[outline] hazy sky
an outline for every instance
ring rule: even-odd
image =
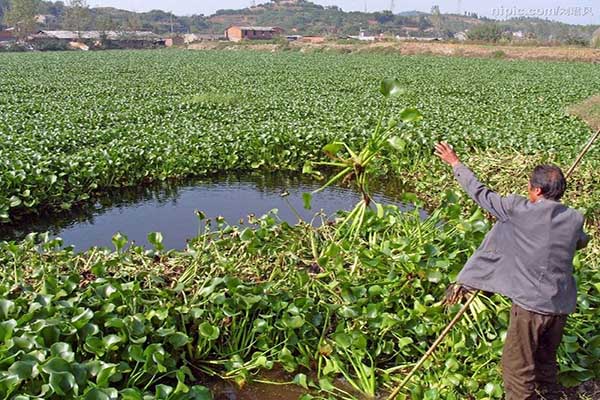
[[[501,19],[510,15],[539,17],[579,24],[600,24],[600,2],[593,0],[502,0],[491,2],[477,0],[395,0],[395,12],[412,10],[429,11],[434,4],[439,4],[442,12],[472,11],[485,16]],[[154,9],[160,9],[173,12],[179,15],[201,14],[210,15],[218,9],[235,9],[247,7],[252,4],[252,0],[146,0],[87,0],[91,6],[110,6],[137,11],[146,11]],[[316,3],[324,5],[336,5],[347,11],[354,10],[364,10],[366,5],[369,11],[381,10],[390,8],[391,0],[312,0]],[[266,0],[256,0],[258,5]]]

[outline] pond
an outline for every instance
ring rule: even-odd
[[[331,216],[338,210],[350,210],[360,198],[356,191],[348,187],[333,186],[313,196],[311,210],[304,209],[302,194],[319,188],[322,183],[304,175],[276,173],[266,174],[253,174],[231,175],[175,183],[169,182],[147,186],[111,191],[91,205],[66,213],[41,215],[23,221],[15,225],[0,225],[0,240],[20,239],[30,232],[48,232],[63,239],[65,246],[73,245],[76,251],[84,251],[94,246],[113,247],[111,239],[116,232],[120,232],[139,245],[149,246],[147,236],[149,232],[162,232],[164,247],[171,249],[185,249],[187,240],[197,235],[201,226],[194,210],[203,211],[207,218],[224,217],[229,224],[237,224],[251,214],[261,216],[276,208],[280,220],[294,224],[298,222],[298,214],[306,221],[310,221],[319,210]],[[403,190],[395,181],[378,182],[374,187],[374,199],[384,204],[394,204],[406,208],[400,202]]]

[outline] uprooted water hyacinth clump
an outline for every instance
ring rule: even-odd
[[[370,398],[386,390],[421,356],[450,319],[440,302],[445,290],[490,225],[479,212],[462,218],[457,193],[447,193],[442,207],[422,221],[418,213],[403,213],[393,206],[385,206],[383,215],[367,210],[362,233],[356,240],[335,240],[337,227],[327,223],[317,229],[307,224],[291,226],[271,214],[250,221],[245,228],[227,225],[224,221],[213,221],[185,252],[164,251],[160,235],[152,234],[153,250],[127,245],[127,239],[120,235],[114,237],[115,250],[93,249],[80,255],[59,247],[61,241],[34,234],[22,243],[1,243],[0,321],[0,394],[5,398],[103,398],[209,399],[211,393],[202,385],[207,376],[215,375],[244,385],[265,370],[280,367],[295,375],[294,383],[308,388],[305,398]],[[412,399],[502,398],[497,365],[508,318],[508,302],[496,297],[480,299],[411,386]],[[579,311],[570,320],[560,354],[563,382],[574,383],[598,376],[599,336],[594,332],[600,301],[597,273],[583,254],[575,263],[580,288]],[[335,377],[344,376],[352,389],[343,391],[332,384]]]

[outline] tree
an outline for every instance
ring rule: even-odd
[[[90,20],[90,14],[88,6],[86,0],[70,0],[67,8],[65,20],[65,25],[70,29],[77,32],[80,37],[82,32],[86,28]]]
[[[96,29],[104,33],[111,31],[116,31],[117,29],[117,25],[110,14],[103,14],[98,17],[96,21]]]
[[[599,48],[600,48],[600,29],[599,27],[592,35],[592,47]]]
[[[502,37],[504,31],[500,25],[493,23],[486,23],[471,29],[468,33],[468,39],[473,40],[491,42],[495,42],[499,41]]]
[[[0,0],[0,29],[3,25],[4,19],[4,14],[5,10],[8,6],[5,0]]]
[[[418,18],[418,20],[417,25],[420,31],[424,31],[430,27],[431,27],[431,24],[429,20],[424,16],[420,15]]]
[[[28,35],[34,32],[36,27],[36,21],[35,17],[37,13],[39,5],[39,0],[10,0],[8,3],[8,8],[4,14],[4,20],[7,25],[15,28],[16,37],[20,40],[26,39]]]
[[[394,19],[394,15],[392,11],[386,10],[385,11],[378,13],[375,14],[376,20],[377,20],[379,24],[385,24],[393,21]]]
[[[442,20],[442,16],[439,5],[434,5],[431,10],[431,22],[435,30],[437,36],[441,35],[443,21]]]

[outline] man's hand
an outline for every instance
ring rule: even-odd
[[[441,142],[435,145],[435,154],[439,157],[445,162],[454,167],[457,164],[461,162],[451,146],[445,142]]]

